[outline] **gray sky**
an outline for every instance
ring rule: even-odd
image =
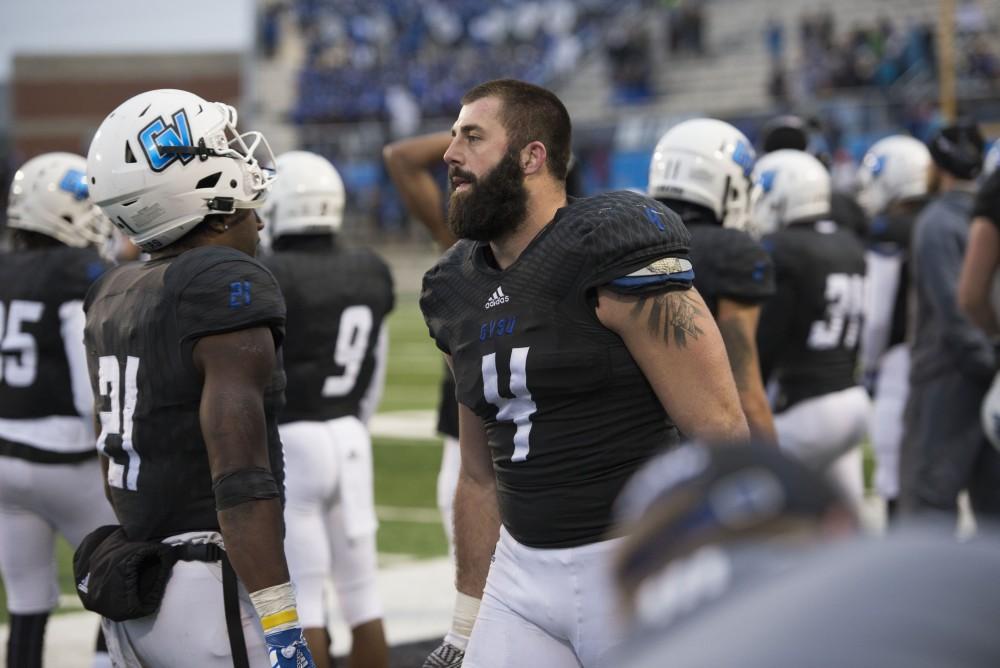
[[[254,39],[254,0],[1,0],[0,5],[0,83],[9,79],[14,54],[61,54],[79,52],[99,53],[120,52],[223,51],[250,49]]]

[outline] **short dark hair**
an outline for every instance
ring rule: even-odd
[[[571,120],[565,107],[556,95],[547,89],[522,81],[511,79],[497,79],[480,84],[466,92],[461,101],[465,105],[487,97],[496,97],[501,100],[500,120],[508,134],[512,149],[519,149],[533,141],[539,141],[546,147],[548,168],[551,174],[560,181],[566,181],[571,151]]]

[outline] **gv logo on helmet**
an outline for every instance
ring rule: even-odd
[[[141,130],[138,136],[139,142],[152,170],[156,172],[162,171],[178,160],[183,164],[187,164],[196,157],[194,153],[181,153],[161,150],[167,147],[183,147],[192,146],[190,127],[185,110],[181,109],[172,114],[173,124],[167,125],[162,116],[157,118]]]

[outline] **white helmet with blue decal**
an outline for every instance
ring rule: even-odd
[[[124,102],[103,121],[91,144],[87,160],[87,177],[93,198],[116,226],[144,251],[157,250],[174,242],[192,229],[208,215],[232,213],[239,209],[260,207],[274,178],[273,155],[265,139],[259,132],[239,133],[236,128],[237,111],[226,104],[207,101],[189,92],[165,89],[140,94]]]
[[[881,213],[893,202],[922,196],[927,193],[929,171],[932,161],[931,155],[925,144],[912,137],[901,135],[895,135],[883,139],[875,143],[864,156],[858,170],[857,176],[860,188],[858,201],[870,217]]]
[[[750,223],[750,176],[756,154],[746,136],[730,124],[715,119],[699,118],[679,123],[662,136],[657,144],[649,168],[648,195],[653,198],[678,200],[702,206],[712,211],[723,226],[746,230]]]
[[[831,179],[829,173],[819,160],[806,152],[792,149],[783,149],[766,154],[758,160],[753,172],[753,216],[754,224],[760,234],[768,234],[797,221],[810,220],[829,215],[831,207]]]
[[[86,182],[86,160],[81,156],[69,153],[57,152],[43,154],[29,160],[17,170],[10,187],[7,213],[8,227],[44,234],[70,246],[83,247],[90,245],[101,246],[107,242],[111,233],[111,227],[108,220],[90,198]]]

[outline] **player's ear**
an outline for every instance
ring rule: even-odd
[[[532,141],[521,149],[519,157],[520,165],[525,176],[529,176],[540,173],[543,169],[546,163],[547,153],[546,147],[539,141]]]

